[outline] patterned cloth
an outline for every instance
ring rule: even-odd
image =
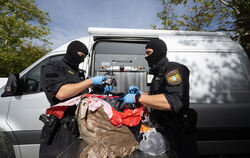
[[[142,118],[143,112],[143,107],[142,105],[139,107],[135,109],[131,109],[127,108],[122,112],[120,112],[114,109],[110,104],[103,100],[101,99],[105,99],[107,97],[111,98],[111,99],[119,97],[120,96],[112,96],[114,97],[107,96],[95,95],[87,94],[86,96],[87,98],[91,98],[90,101],[89,106],[89,110],[94,111],[95,111],[103,105],[105,107],[103,107],[105,112],[108,116],[112,124],[116,125],[117,126],[125,125],[131,127],[135,126],[139,124]]]
[[[71,99],[64,102],[59,103],[47,109],[46,112],[47,115],[55,115],[59,117],[60,120],[63,117],[64,113],[68,108],[69,106],[73,106],[77,104],[78,104],[79,100],[80,102],[81,96],[76,96],[78,97],[75,97]]]
[[[89,98],[88,103],[88,109],[93,112],[103,106],[104,111],[107,115],[113,125],[118,126],[124,125],[132,127],[137,125],[140,123],[143,113],[143,106],[141,106],[135,109],[131,109],[127,108],[122,112],[117,111],[107,102],[103,100],[107,97],[108,97],[112,99],[117,97],[119,96],[112,96],[114,97],[98,95],[87,94],[83,96],[78,96],[64,102],[62,102],[51,107],[46,110],[46,114],[58,116],[60,120],[62,118],[64,113],[69,106],[73,106],[77,104],[81,101],[85,101],[87,100],[82,100],[80,99],[84,97]]]

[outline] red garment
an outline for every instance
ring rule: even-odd
[[[135,126],[139,124],[142,118],[143,112],[143,106],[141,105],[140,107],[133,110],[128,108],[123,111],[125,112],[121,112],[117,111],[112,107],[112,109],[113,115],[111,119],[110,118],[111,123],[117,126],[123,125],[130,126],[130,127]],[[111,98],[111,99],[119,97],[120,96],[111,96],[113,97],[107,96],[103,96],[90,94],[86,94],[86,97],[97,97],[101,99],[103,99],[107,97]]]
[[[51,107],[46,110],[46,114],[49,115],[54,115],[59,117],[60,120],[63,116],[65,111],[67,110],[68,106],[53,106]]]
[[[65,114],[63,113],[67,110],[68,106],[67,105],[63,106],[64,105],[60,106],[61,105],[57,106],[58,104],[56,105],[51,107],[47,109],[46,110],[46,114],[49,115],[54,115],[59,117],[60,120],[63,116]],[[86,94],[87,99],[89,97],[96,97],[102,99],[106,98],[105,96],[97,95],[90,94]],[[111,97],[107,96],[112,99],[113,98],[117,97],[118,96],[112,97]],[[78,96],[74,98],[80,97]],[[73,97],[72,100],[74,99]],[[59,104],[61,104],[60,102]]]
[[[51,115],[55,115],[59,117],[60,120],[63,117],[64,113],[70,105],[71,106],[75,106],[77,103],[81,98],[81,96],[77,96],[73,98],[71,98],[71,99],[64,102],[59,103],[51,107],[46,110],[46,114]]]
[[[130,126],[130,127],[135,126],[139,124],[142,118],[143,110],[143,106],[140,106],[140,107],[133,110],[132,109],[128,109],[128,108],[123,111],[125,112],[121,112],[117,111],[112,107],[113,115],[114,116],[110,119],[111,123],[117,126],[123,125]]]
[[[112,106],[113,117],[110,119],[111,123],[115,125],[116,126],[124,125],[132,127],[133,126],[135,126],[139,124],[142,118],[143,112],[143,107],[142,105],[134,110],[126,108],[123,112],[116,111]],[[65,111],[67,110],[68,106],[52,106],[46,110],[46,114],[51,115],[55,115],[59,117],[60,120],[63,116]],[[92,97],[96,97],[102,99],[108,97],[112,99],[120,96],[111,96],[113,97],[107,96],[95,95],[91,94],[87,94],[85,95],[87,98]]]

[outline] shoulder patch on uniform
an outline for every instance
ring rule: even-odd
[[[49,78],[58,78],[59,77],[58,73],[48,73],[44,75],[46,76],[44,77]]]
[[[166,74],[166,78],[169,84],[174,85],[181,83],[182,80],[180,75],[178,69],[175,69],[171,71]]]
[[[68,71],[69,73],[73,75],[74,75],[74,72],[73,72],[69,70]]]

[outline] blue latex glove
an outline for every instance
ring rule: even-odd
[[[136,93],[142,94],[142,93],[138,87],[134,86],[130,86],[128,92],[129,93],[134,94],[138,94]]]
[[[113,90],[114,89],[116,88],[111,86],[106,85],[104,88],[104,93],[106,93]]]
[[[92,84],[97,85],[99,85],[103,83],[101,82],[107,78],[104,76],[98,76],[90,78],[92,80]]]
[[[134,97],[135,99],[135,94],[131,94],[129,93],[125,95],[123,99],[124,103],[135,103]]]

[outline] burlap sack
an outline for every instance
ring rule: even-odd
[[[127,126],[123,126],[117,127],[110,123],[110,121],[108,117],[104,111],[103,106],[94,112],[88,111],[88,98],[85,98],[78,108],[77,111],[77,118],[79,129],[80,135],[82,138],[88,145],[81,153],[80,156],[82,158],[105,158],[124,157],[129,155],[138,148],[138,143],[134,136],[130,131]]]

